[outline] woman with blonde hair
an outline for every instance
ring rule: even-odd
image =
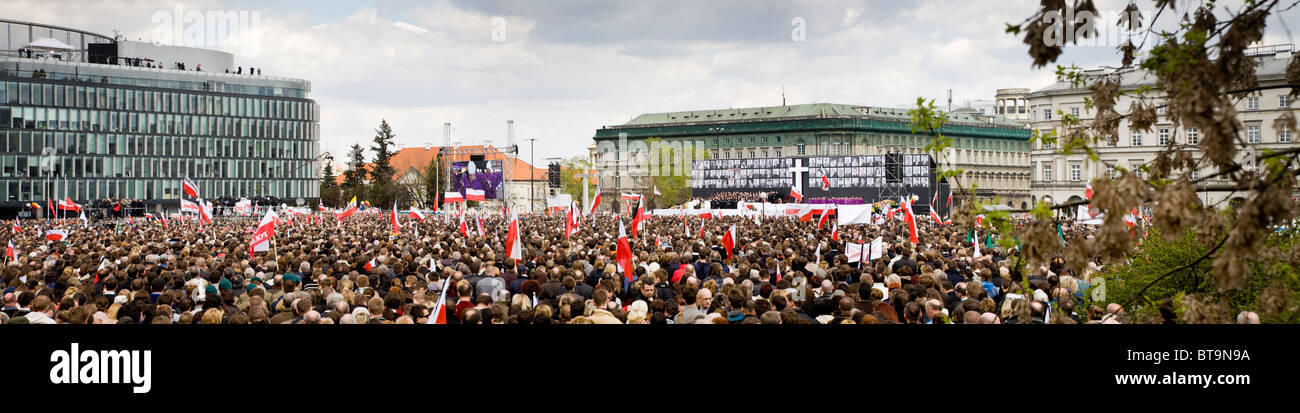
[[[214,308],[206,310],[203,314],[201,324],[222,324],[222,320],[224,316],[224,312],[219,309]]]

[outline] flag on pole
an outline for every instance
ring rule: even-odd
[[[422,223],[425,222],[425,217],[423,213],[418,209],[417,209],[415,205],[412,205],[409,211],[409,215]]]
[[[522,247],[520,237],[520,231],[517,214],[516,212],[512,211],[509,223],[508,222],[507,233],[505,248],[507,255],[507,259],[515,259],[517,261],[522,259]]]
[[[181,204],[181,212],[192,212],[196,214],[200,212],[198,204],[187,200],[182,199],[180,202]]]
[[[168,228],[168,221],[165,213],[161,215],[160,220],[161,223],[165,230],[169,229]]]
[[[439,298],[432,311],[433,312],[428,319],[427,324],[446,324],[445,299],[448,292],[448,283],[445,279],[443,282],[443,287],[439,293]]]
[[[185,177],[183,183],[183,192],[193,198],[199,198],[199,194],[197,185],[187,177]]]
[[[480,189],[475,189],[467,188],[465,194],[465,199],[469,201],[485,201],[485,191]]]
[[[619,236],[617,240],[616,260],[619,265],[618,268],[630,281],[634,278],[634,269],[631,262],[632,253],[624,225],[621,219],[619,219]]]
[[[791,198],[798,202],[803,202],[803,194],[799,191],[797,187],[793,186],[792,185],[790,194]]]
[[[17,260],[16,254],[16,250],[13,244],[12,239],[8,241],[8,247],[7,245],[5,256],[8,260],[15,261]]]
[[[637,238],[639,234],[642,223],[645,219],[644,210],[644,206],[642,203],[638,203],[637,213],[633,216],[632,225],[632,237]]]
[[[1090,180],[1085,189],[1085,199],[1091,200],[1094,194],[1094,192],[1091,184]]]
[[[65,200],[59,202],[58,208],[61,210],[72,211],[81,211],[81,206],[70,199],[70,197],[65,197]]]
[[[974,247],[974,251],[972,257],[977,259],[983,256],[982,255],[980,249],[980,243],[978,233],[976,230],[974,237],[974,241],[973,243]]]
[[[378,265],[377,261],[377,257],[371,257],[373,258],[364,265],[364,270],[368,272],[372,270],[374,267]]]
[[[817,248],[814,253],[816,260],[815,264],[819,265],[820,263],[821,258],[820,249],[821,246],[819,241]]]
[[[83,224],[83,228],[88,228],[88,220],[83,210],[80,213],[79,219]]]
[[[599,206],[601,202],[601,193],[600,188],[601,187],[597,186],[595,195],[593,198],[592,203],[589,209],[588,213],[594,214],[596,210]]]
[[[837,224],[833,222],[833,226],[831,234],[831,240],[834,241],[839,241],[839,238]]]
[[[13,233],[22,233],[24,232],[20,226],[18,224],[16,220],[14,220],[16,221],[10,224],[12,225],[11,229]]]
[[[915,244],[919,244],[919,240],[915,217],[912,208],[912,201],[908,200],[904,205],[904,219],[909,231],[909,241]]]
[[[821,173],[821,177],[822,189],[824,191],[829,191],[830,187],[830,182],[827,174],[824,168],[818,168]]]
[[[276,213],[269,209],[266,214],[259,223],[250,241],[249,252],[250,258],[254,253],[269,250],[269,245],[271,240],[275,234],[275,223],[277,219]]]
[[[831,208],[828,207],[823,210],[818,222],[818,230],[821,230],[823,227],[825,222],[827,222],[831,212]]]
[[[35,209],[35,210],[39,211],[42,209],[40,205],[36,202],[30,202],[29,204],[31,208]]]
[[[722,243],[724,247],[727,252],[727,258],[728,260],[732,259],[732,252],[737,242],[737,237],[736,228],[734,224],[723,234]]]
[[[342,219],[347,217],[356,212],[358,207],[356,202],[357,200],[355,196],[348,202],[348,206],[345,210],[338,214],[336,214],[336,219],[341,224]]]
[[[486,236],[481,215],[477,210],[475,216],[476,227],[478,232],[479,236],[485,237]]]
[[[200,213],[200,224],[211,224],[212,220],[212,214],[211,203],[199,199]]]
[[[401,226],[397,218],[396,205],[394,201],[392,210],[390,214],[390,218],[392,226],[392,231],[393,235],[397,235],[400,232]]]
[[[463,214],[459,218],[459,223],[458,230],[461,235],[466,238],[469,236],[467,223],[465,222]]]

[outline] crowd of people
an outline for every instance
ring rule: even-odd
[[[830,240],[830,228],[785,217],[723,217],[704,220],[694,217],[653,217],[631,241],[633,274],[623,274],[615,261],[619,223],[615,215],[587,215],[578,232],[565,239],[563,215],[520,215],[523,260],[516,262],[505,256],[506,221],[498,214],[485,219],[483,236],[471,224],[469,236],[460,234],[456,219],[430,215],[423,224],[402,214],[403,228],[394,236],[388,212],[380,214],[356,214],[337,222],[332,216],[304,217],[277,226],[273,249],[250,256],[248,246],[257,217],[222,218],[200,229],[195,221],[172,221],[166,230],[156,222],[140,222],[132,229],[110,219],[98,222],[21,220],[9,234],[18,259],[6,261],[0,275],[4,287],[1,323],[146,324],[425,324],[439,307],[448,324],[865,324],[1130,323],[1120,305],[1092,306],[1077,312],[1097,264],[1078,272],[1059,261],[1024,275],[1013,267],[1019,251],[988,248],[976,259],[965,230],[920,224],[921,244],[912,245],[901,222],[838,227],[841,239],[870,241],[880,235],[889,244],[881,257],[865,263],[849,263],[841,242]],[[729,255],[720,239],[734,224],[738,241]],[[52,228],[69,229],[66,239],[51,242],[39,234]]]

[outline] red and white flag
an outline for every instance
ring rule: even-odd
[[[358,208],[356,202],[356,197],[354,196],[348,203],[348,207],[341,212],[335,215],[337,221],[341,224],[342,219],[347,217],[356,212]]]
[[[18,225],[16,221],[11,224],[12,225],[11,229],[13,233],[22,233],[24,232],[20,226]]]
[[[200,211],[198,204],[187,200],[181,199],[181,212],[188,212],[199,213]]]
[[[802,222],[811,222],[813,214],[813,210],[811,206],[805,206],[797,212],[798,219]]]
[[[193,198],[199,198],[198,186],[187,177],[185,177],[183,183],[183,192]]]
[[[983,227],[985,222],[985,216],[982,214],[976,216],[975,221],[975,227],[978,228]]]
[[[168,229],[168,221],[165,213],[161,214],[159,219],[161,223],[165,230]]]
[[[944,222],[937,213],[934,205],[937,200],[937,191],[935,191],[931,202],[929,206],[929,214],[936,226],[940,226],[944,225]]]
[[[601,202],[601,195],[600,188],[601,187],[597,186],[595,195],[593,198],[592,203],[589,209],[588,213],[594,214],[596,210],[599,206]]]
[[[507,255],[506,259],[515,259],[517,261],[522,259],[522,248],[520,236],[520,230],[517,212],[511,210],[511,216],[508,224],[505,244],[505,248]]]
[[[422,223],[425,222],[425,217],[423,213],[418,209],[417,209],[415,205],[412,205],[409,211],[409,215],[414,218],[418,220]]]
[[[919,244],[919,239],[917,231],[917,227],[914,213],[911,206],[912,202],[910,200],[905,203],[903,210],[904,210],[904,219],[909,231],[909,241],[915,244]]]
[[[634,278],[634,269],[631,261],[632,253],[624,225],[621,219],[619,219],[619,236],[617,240],[616,258],[619,268],[630,281]]]
[[[392,210],[390,214],[390,218],[392,227],[392,233],[395,235],[399,233],[401,228],[401,225],[397,218],[396,203],[394,202]]]
[[[45,239],[52,241],[64,241],[68,234],[68,230],[56,229],[52,229],[45,233]]]
[[[576,203],[572,202],[567,210],[565,220],[565,238],[566,240],[570,238],[572,234],[576,233],[578,227]]]
[[[450,191],[452,192],[445,192],[444,197],[444,203],[454,203],[463,202],[465,199],[463,195],[459,192]]]
[[[17,260],[16,254],[16,250],[11,240],[9,240],[8,245],[6,249],[5,257],[9,260],[13,261]]]
[[[266,251],[270,249],[270,242],[275,234],[275,223],[278,219],[274,211],[268,210],[267,214],[263,217],[253,234],[250,242],[249,251],[250,257],[257,252]]]
[[[81,206],[70,199],[70,197],[65,197],[65,200],[59,202],[58,207],[59,210],[76,211],[81,211]]]
[[[467,238],[469,234],[468,231],[468,227],[462,214],[459,218],[459,222],[458,231],[462,236]]]
[[[444,287],[439,293],[439,298],[432,310],[432,314],[430,314],[427,324],[446,324],[445,297],[449,293],[448,286],[449,282],[444,281]]]
[[[1088,200],[1092,199],[1094,193],[1090,180],[1085,189],[1085,199],[1089,199]]]
[[[471,201],[485,201],[485,194],[484,190],[467,188],[465,194],[465,199]]]
[[[839,236],[838,232],[837,223],[833,223],[833,226],[831,234],[831,240],[834,241],[839,241]]]
[[[798,202],[803,202],[804,195],[801,193],[796,186],[792,186],[790,194],[791,198]]]
[[[818,230],[823,228],[825,222],[827,222],[829,217],[834,209],[827,207],[822,210],[822,213],[819,219],[818,226]]]
[[[476,226],[479,236],[486,236],[481,215],[478,211],[476,211],[475,218]]]
[[[732,252],[736,244],[737,235],[734,223],[724,234],[722,239],[722,243],[727,252],[727,258],[729,261],[732,257]]]
[[[211,204],[200,199],[199,201],[200,209],[200,224],[211,224],[212,219],[212,215]]]
[[[644,206],[639,202],[638,205],[637,211],[633,218],[632,223],[632,238],[638,238],[639,234],[642,224],[646,218],[644,212]]]
[[[371,257],[373,258],[364,265],[364,270],[368,272],[378,265],[377,262],[377,257]]]
[[[824,168],[818,168],[821,173],[821,177],[822,189],[824,191],[829,191],[830,187],[830,182],[827,174]]]

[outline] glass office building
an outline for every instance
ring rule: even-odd
[[[83,204],[106,198],[142,200],[149,210],[176,210],[183,193],[182,182],[186,176],[199,185],[203,198],[267,197],[292,205],[300,199],[314,203],[319,194],[319,107],[307,97],[311,84],[305,80],[221,73],[226,68],[205,68],[205,72],[86,62],[82,59],[33,58],[11,52],[0,58],[0,180],[0,216],[13,216],[29,203],[69,197]]]

